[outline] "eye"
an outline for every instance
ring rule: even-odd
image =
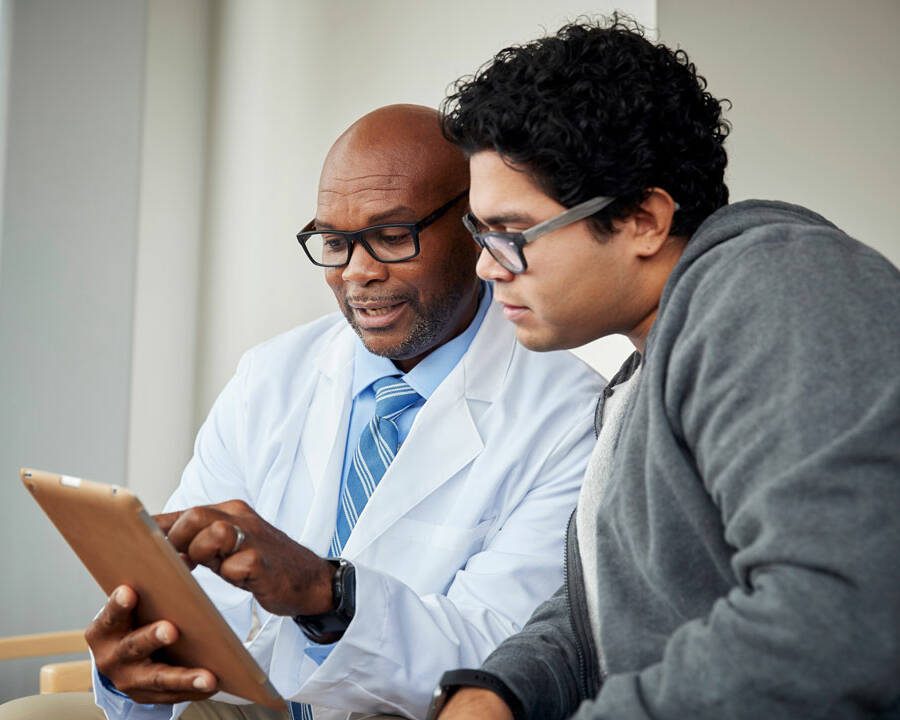
[[[322,234],[321,239],[324,247],[329,250],[340,250],[346,247],[346,239],[343,235],[329,234]]]
[[[397,227],[378,229],[375,235],[375,239],[379,242],[389,244],[398,244],[408,242],[411,238],[411,234],[408,229]]]

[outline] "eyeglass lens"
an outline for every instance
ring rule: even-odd
[[[416,244],[411,230],[407,227],[392,226],[367,230],[363,236],[375,258],[380,261],[399,261],[412,258],[416,255]],[[304,241],[312,258],[325,265],[338,266],[349,263],[351,245],[345,234],[323,231],[309,234]]]
[[[495,260],[508,270],[515,273],[522,272],[524,268],[521,256],[516,244],[508,238],[498,235],[488,233],[481,236],[483,241],[489,252]]]

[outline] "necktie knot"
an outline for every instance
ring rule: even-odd
[[[409,407],[421,399],[420,395],[406,383],[398,377],[391,376],[380,379],[373,384],[375,395],[375,416],[384,419],[393,420]]]

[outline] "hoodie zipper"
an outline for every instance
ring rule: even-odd
[[[598,667],[598,656],[590,627],[583,584],[579,577],[583,570],[580,565],[574,510],[568,524],[566,535],[566,550],[564,558],[564,580],[566,591],[566,600],[570,621],[575,637],[575,644],[579,665],[579,690],[583,699],[588,699],[596,696],[605,677],[602,667]]]

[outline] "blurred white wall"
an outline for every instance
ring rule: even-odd
[[[200,246],[205,226],[205,181],[209,62],[211,41],[209,0],[154,0],[146,5],[146,50],[144,55],[142,129],[134,285],[134,321],[126,478],[129,486],[153,511],[161,508],[190,456],[196,426],[194,412]]]
[[[0,0],[0,218],[3,218],[3,207],[6,154],[6,144],[7,106],[9,70],[11,48],[12,26],[11,13],[12,5],[10,0]],[[2,233],[0,233],[0,268],[2,268]]]
[[[877,249],[900,266],[900,206],[896,197],[900,182],[900,54],[897,32],[900,27],[900,3],[895,0],[867,0],[852,6],[842,0],[756,0],[751,3],[734,0],[658,0],[660,40],[684,48],[706,78],[713,95],[733,99],[733,109],[726,114],[735,126],[726,143],[729,159],[727,175],[732,201],[750,198],[770,198],[798,203],[818,212],[861,241]]]
[[[9,4],[12,43],[9,70],[0,282],[0,548],[0,635],[83,627],[102,601],[102,593],[18,481],[17,468],[24,464],[117,482],[124,480],[128,431],[141,128],[145,13],[143,3],[114,0],[85,0],[78,3],[30,0]],[[7,661],[0,666],[0,701],[36,689],[39,660]]]

